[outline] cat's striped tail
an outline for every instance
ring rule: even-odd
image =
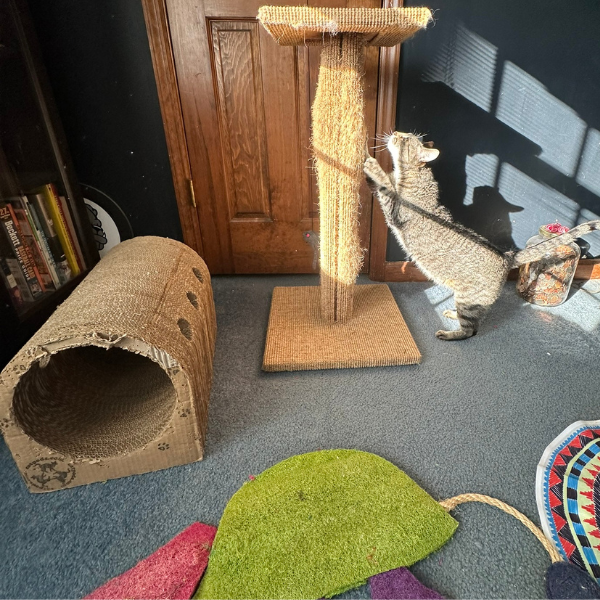
[[[593,220],[574,227],[565,233],[548,239],[526,248],[516,253],[513,258],[512,266],[517,267],[521,265],[539,260],[548,252],[557,247],[573,241],[577,238],[596,230],[600,230],[600,220]]]

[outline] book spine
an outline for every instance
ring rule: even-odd
[[[0,221],[7,236],[11,244],[14,255],[18,262],[31,296],[33,300],[44,292],[36,276],[32,261],[19,234],[16,223],[16,219],[11,215],[10,204],[0,203]]]
[[[24,196],[23,201],[24,201],[32,229],[46,263],[55,288],[58,289],[62,284],[61,280],[59,276],[55,260],[53,256],[43,229],[41,225],[40,219],[35,208],[28,198]]]
[[[17,263],[17,278],[13,273],[14,266],[11,266],[10,261],[11,259],[4,257],[0,257],[0,274],[9,294],[11,301],[16,308],[22,306],[24,300],[19,283],[19,278],[22,286],[24,282]],[[18,262],[14,259],[12,258],[13,262]],[[29,292],[28,287],[26,292]]]
[[[78,275],[81,271],[77,261],[75,251],[70,241],[67,229],[66,224],[61,215],[58,198],[51,184],[47,184],[41,187],[47,209],[52,218],[56,232],[62,246],[70,268],[74,276]]]
[[[45,235],[52,255],[56,265],[57,272],[63,285],[73,277],[63,249],[55,229],[52,218],[46,207],[45,197],[43,193],[37,193],[28,195],[30,203],[34,207],[39,218],[40,224]]]
[[[27,238],[21,227],[21,224],[13,206],[9,201],[6,205],[11,215],[16,230],[21,239],[22,246],[28,258],[28,262],[31,266],[35,277],[39,283],[42,293],[46,291],[45,283],[38,269],[35,259],[33,251],[29,245]]]
[[[15,256],[12,245],[4,228],[4,226],[0,221],[0,261],[4,275],[5,283],[9,289],[9,294],[14,305],[17,309],[25,302],[33,302],[33,297],[25,280],[23,273],[19,265],[19,262]],[[13,284],[13,280],[16,285],[16,290]]]
[[[19,231],[25,243],[37,269],[37,275],[44,291],[54,290],[55,288],[49,269],[36,236],[29,217],[24,199],[20,197],[6,201],[12,206],[13,212],[16,217]]]
[[[13,289],[9,292],[16,309],[22,306],[24,302],[33,302],[33,297],[21,270],[19,266],[19,261],[15,258],[3,258],[4,265],[8,268],[13,280],[8,280],[8,274],[6,277],[10,284],[14,280],[18,288]]]
[[[60,211],[67,225],[67,230],[69,234],[71,242],[75,251],[79,266],[82,271],[85,270],[85,262],[83,258],[83,255],[79,241],[68,205],[65,196],[58,196]]]

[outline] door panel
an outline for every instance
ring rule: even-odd
[[[222,153],[230,219],[243,220],[271,220],[266,142],[265,116],[262,85],[258,25],[257,21],[229,21],[209,20],[213,54],[213,66],[215,75],[219,118],[222,137]]]
[[[316,48],[278,46],[255,19],[263,0],[206,0],[193,3],[188,0],[167,0],[167,9],[181,104],[205,259],[212,273],[292,273],[313,272],[313,248],[304,241],[303,230],[318,230],[318,203],[310,150],[310,107],[314,94],[320,54]],[[367,77],[365,85],[368,130],[374,132],[378,50],[370,47],[367,56]],[[369,248],[371,197],[366,188],[362,191],[361,240],[363,248]],[[369,0],[365,2],[327,2],[331,6],[362,5],[380,6],[379,2]],[[294,0],[289,5],[303,4]]]

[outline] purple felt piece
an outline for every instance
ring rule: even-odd
[[[433,600],[444,599],[444,597],[437,592],[425,586],[405,567],[396,569],[379,574],[374,576],[369,579],[372,600],[409,600],[416,599]]]

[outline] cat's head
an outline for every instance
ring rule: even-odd
[[[422,142],[420,137],[410,133],[395,132],[390,135],[387,145],[396,166],[402,168],[415,168],[420,167],[436,159],[439,155],[439,150],[432,148],[433,142]]]

